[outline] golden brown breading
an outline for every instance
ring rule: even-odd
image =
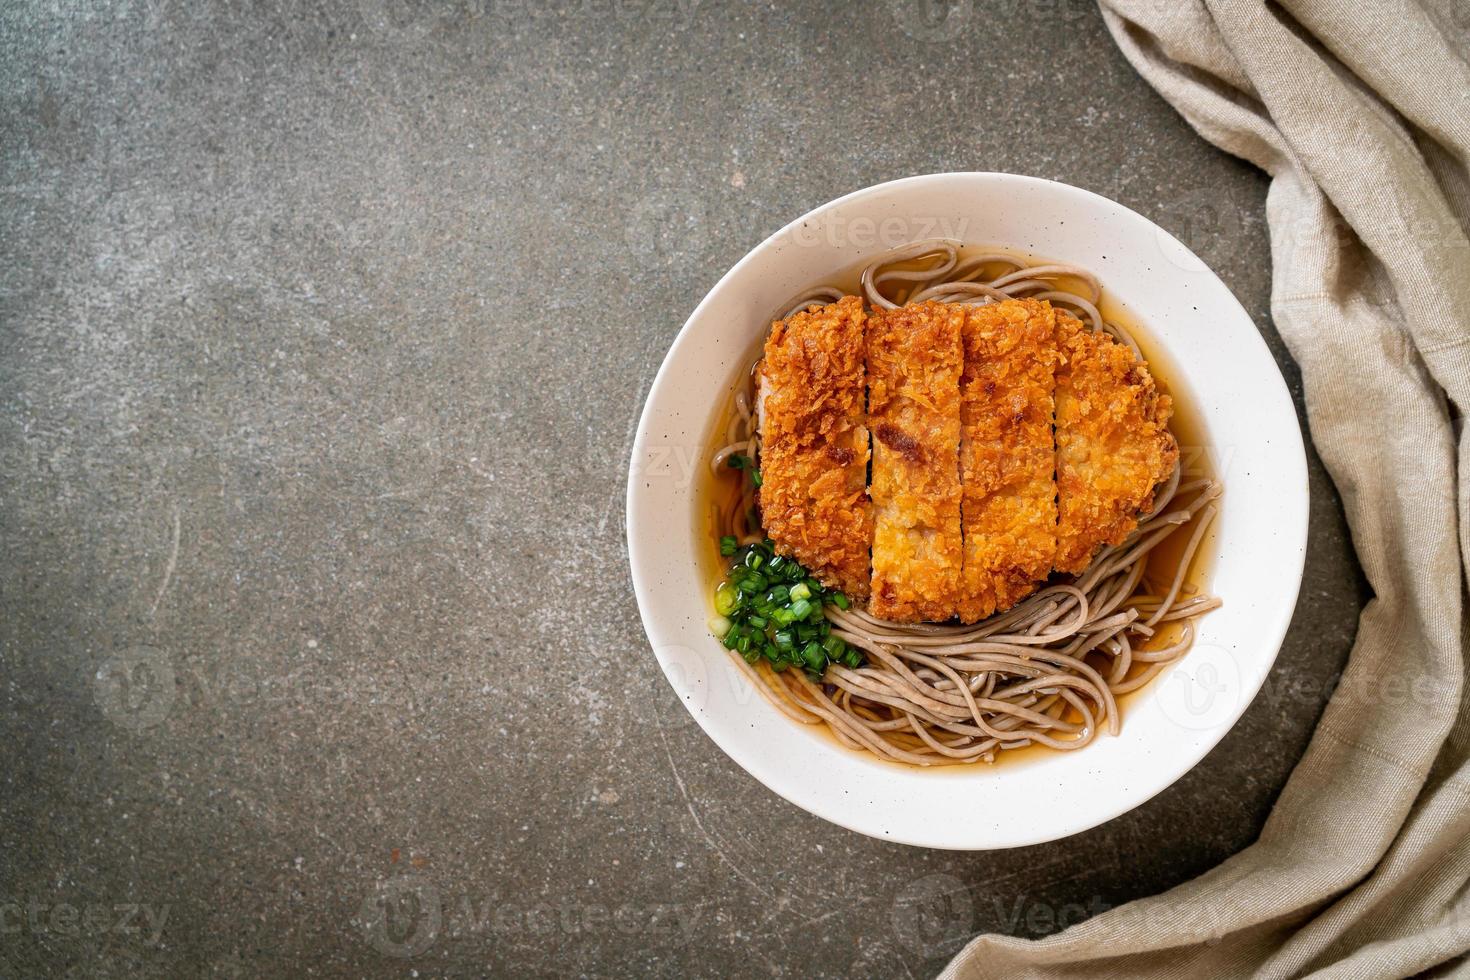
[[[1083,324],[1065,312],[1057,311],[1057,344],[1061,359],[1055,387],[1056,466],[1059,501],[1058,541],[1054,564],[1057,571],[1074,574],[1086,569],[1098,547],[1120,543],[1137,525],[1138,516],[1152,507],[1156,485],[1170,476],[1178,458],[1178,445],[1167,427],[1172,411],[1172,399],[1158,392],[1150,372],[1127,347],[1107,335],[1084,328]]]
[[[873,531],[872,509],[866,487],[870,440],[864,423],[865,349],[864,335],[866,315],[859,297],[848,296],[834,304],[801,312],[772,325],[760,371],[761,486],[759,500],[764,526],[782,554],[795,558],[825,584],[838,587],[859,600],[868,594],[869,547]]]
[[[1057,360],[1054,312],[1049,303],[1026,299],[964,308],[964,370],[961,382],[961,468],[963,488],[964,586],[957,613],[963,622],[974,622],[1014,605],[1049,575],[1056,550],[1057,511],[1052,424],[1054,375]]]
[[[962,341],[963,307],[929,303],[871,314],[867,323],[867,376],[869,388],[869,422],[874,444],[871,493],[874,507],[871,614],[901,622],[936,621],[953,617],[958,599],[963,558],[958,450],[960,434],[959,383],[963,360]]]

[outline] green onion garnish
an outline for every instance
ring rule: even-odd
[[[741,547],[732,535],[720,538],[720,553],[730,561],[727,577],[718,587],[714,596],[717,615],[709,619],[710,630],[729,648],[754,665],[763,659],[777,672],[795,665],[818,681],[830,664],[838,663],[855,668],[866,662],[865,654],[833,634],[832,624],[822,612],[825,604],[850,609],[851,602],[842,592],[826,588],[791,557],[776,554],[774,542],[767,540]],[[733,468],[745,470],[758,480],[758,474],[747,457],[737,454],[728,461]]]
[[[759,487],[763,484],[763,479],[759,469],[754,465],[754,461],[742,454],[736,453],[727,458],[727,466],[734,469],[743,470],[747,473],[755,486]]]

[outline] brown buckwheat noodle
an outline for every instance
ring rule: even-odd
[[[842,744],[895,761],[923,766],[992,762],[1004,751],[1037,744],[1061,751],[1085,747],[1103,730],[1116,735],[1120,723],[1117,696],[1139,689],[1191,649],[1197,617],[1221,605],[1218,598],[1192,592],[1183,580],[1218,506],[1221,484],[1208,479],[1183,482],[1179,468],[1158,490],[1153,510],[1123,543],[1102,550],[1076,581],[1051,583],[1012,608],[974,625],[902,624],[879,620],[857,608],[825,607],[835,635],[866,652],[868,662],[857,670],[833,663],[818,683],[796,668],[775,673],[763,659],[753,667],[731,650],[732,659],[779,710],[797,722],[826,726]],[[1100,313],[1101,283],[1088,269],[1052,263],[1033,265],[1003,253],[961,256],[955,244],[930,240],[895,249],[861,272],[863,297],[876,309],[924,301],[985,304],[1016,296],[1047,300],[1130,347],[1142,359],[1134,339]],[[752,370],[712,465],[718,471],[734,452],[759,460],[759,433],[754,407]],[[1189,535],[1171,582],[1149,583],[1145,575],[1149,552],[1176,532]],[[747,545],[765,538],[762,529],[749,523],[755,495],[748,481],[725,533]],[[793,299],[780,318],[809,306],[837,301],[843,292],[825,286]],[[1082,282],[1087,296],[1055,288],[1061,276]],[[1153,649],[1147,646],[1167,623],[1173,640]],[[1006,271],[985,279],[999,265]]]

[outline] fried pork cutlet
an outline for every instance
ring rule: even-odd
[[[758,410],[762,443],[759,503],[765,528],[782,554],[795,558],[826,585],[838,587],[858,600],[868,595],[870,541],[873,535],[872,509],[866,486],[870,444],[865,423],[865,312],[860,298],[850,295],[833,304],[800,312],[774,324],[767,340],[759,378]]]
[[[961,458],[963,545],[963,588],[957,611],[962,622],[974,622],[1016,604],[1049,575],[1056,552],[1057,513],[1052,423],[1054,374],[1057,363],[1055,313],[1047,302],[1024,299],[963,308],[964,368],[961,383]]]
[[[1178,445],[1167,427],[1172,411],[1172,399],[1158,392],[1150,372],[1127,347],[1107,335],[1087,329],[1073,316],[1058,310],[1056,337],[1060,358],[1055,387],[1056,471],[1059,505],[1055,570],[1075,574],[1086,569],[1098,547],[1121,543],[1137,525],[1139,515],[1153,506],[1155,486],[1170,476],[1178,459]]]
[[[963,308],[931,302],[870,314],[867,327],[868,414],[874,449],[870,492],[874,507],[871,614],[885,619],[907,622],[946,620],[954,615],[959,595],[963,559],[959,470],[960,412],[959,384],[963,360],[962,340]]]

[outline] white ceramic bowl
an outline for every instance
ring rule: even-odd
[[[796,220],[748,253],[698,305],[671,347],[649,393],[633,450],[627,495],[628,543],[634,589],[651,646],[670,683],[704,731],[736,762],[780,796],[824,819],[873,837],[935,848],[990,849],[1038,843],[1086,830],[1147,801],[1193,767],[1242,715],[1273,663],[1293,612],[1303,569],[1308,516],[1308,491],[1302,438],[1284,381],[1248,314],[1219,279],[1176,239],[1141,215],[1095,194],[1048,180],[996,173],[945,173],[893,181],[847,195]],[[959,769],[908,769],[841,748],[833,739],[784,718],[755,691],[708,630],[713,549],[698,494],[716,417],[774,315],[790,297],[898,244],[931,236],[1005,246],[1087,267],[1100,276],[1107,294],[1125,305],[1167,364],[1161,372],[1172,387],[1189,391],[1205,427],[1216,471],[1226,481],[1210,586],[1226,604],[1203,618],[1195,649],[1124,707],[1121,732],[1072,753],[1029,753],[1021,760]]]

